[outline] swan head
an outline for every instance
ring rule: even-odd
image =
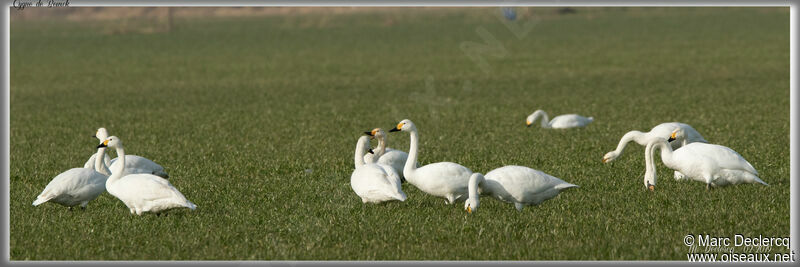
[[[619,155],[616,151],[612,151],[607,153],[603,156],[602,162],[604,163],[607,163],[612,161],[616,159]]]
[[[101,142],[108,138],[108,133],[106,129],[102,127],[98,129],[93,137],[94,137],[100,140]]]
[[[113,136],[106,138],[103,142],[98,145],[97,148],[105,147],[116,148],[121,148],[122,146],[122,142],[119,138],[115,136]]]
[[[681,128],[676,128],[671,134],[667,140],[669,142],[671,142],[675,140],[683,140],[685,137],[685,131]]]
[[[364,134],[371,137],[371,139],[377,138],[377,139],[381,140],[385,138],[385,132],[380,128],[376,128],[372,130],[367,132],[364,132]]]
[[[398,123],[396,127],[390,130],[390,132],[403,131],[407,131],[416,130],[414,123],[407,119],[405,119]]]
[[[647,190],[654,191],[656,182],[656,178],[654,172],[652,172],[649,170],[648,169],[645,173],[644,178],[644,184]]]
[[[477,197],[469,197],[465,202],[465,204],[464,209],[469,213],[475,212],[478,210],[479,204]]]
[[[526,118],[526,123],[527,127],[530,127],[535,121],[539,115],[540,114],[545,112],[542,110],[536,110]]]
[[[470,191],[469,196],[465,202],[464,209],[469,213],[477,211],[479,206],[479,200],[480,188],[478,188],[478,194],[473,194],[476,192]],[[471,187],[474,185],[477,185],[485,179],[481,173],[473,173],[470,178],[470,190],[475,190]]]

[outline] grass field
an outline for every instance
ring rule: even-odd
[[[577,13],[561,15],[549,8],[521,9],[520,22],[536,21],[528,35],[517,36],[496,17],[497,8],[397,9],[391,12],[279,15],[239,18],[177,18],[172,32],[128,32],[111,35],[104,24],[90,21],[20,20],[11,22],[10,260],[669,260],[685,260],[688,249],[682,241],[686,234],[789,236],[789,8],[579,8]],[[376,127],[390,128],[408,117],[420,130],[420,164],[452,160],[482,174],[508,164],[530,166],[580,186],[538,206],[518,212],[510,205],[485,197],[478,213],[466,214],[461,203],[449,206],[405,183],[406,203],[362,204],[349,186],[355,142],[361,133]],[[178,210],[165,217],[131,215],[120,201],[105,192],[85,210],[70,211],[54,203],[32,208],[31,203],[54,175],[83,164],[94,151],[98,141],[90,137],[99,126],[124,140],[127,153],[145,156],[166,167],[172,183],[199,207],[196,211]],[[617,161],[604,165],[600,160],[628,130],[645,130],[668,120],[690,123],[711,142],[724,145],[742,154],[771,186],[743,185],[707,191],[702,183],[673,181],[671,171],[658,161],[659,184],[655,192],[645,191],[641,180],[644,173],[643,148],[633,143]],[[586,129],[550,130],[524,126],[525,117],[539,107],[552,115],[576,113],[596,118]],[[508,54],[486,57],[487,73],[460,48],[463,42],[485,43],[481,36],[492,36]],[[390,133],[390,147],[408,150],[408,133]]]

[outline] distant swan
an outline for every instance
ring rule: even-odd
[[[404,167],[404,174],[407,181],[429,195],[446,198],[448,204],[453,204],[454,202],[466,199],[468,195],[467,184],[473,171],[459,164],[450,162],[443,162],[433,163],[417,168],[418,144],[418,135],[416,127],[410,120],[406,119],[400,122],[396,127],[390,130],[390,132],[402,131],[409,132],[410,136],[410,143],[409,156]]]
[[[119,199],[129,208],[130,212],[139,215],[145,212],[159,213],[170,209],[186,207],[192,210],[196,209],[196,205],[190,201],[167,180],[152,174],[131,174],[123,176],[126,158],[122,142],[118,137],[112,136],[102,142],[98,147],[111,147],[116,149],[120,164],[113,165],[111,170],[112,174],[106,181],[106,188],[109,193]]]
[[[565,129],[567,128],[584,127],[593,122],[593,117],[586,117],[575,114],[570,114],[560,115],[555,117],[551,120],[548,119],[547,113],[542,110],[537,110],[526,118],[526,124],[529,128],[538,118],[542,117],[541,126],[542,128]]]
[[[377,203],[387,201],[396,200],[403,201],[407,198],[406,194],[402,191],[400,178],[393,168],[387,165],[379,163],[365,163],[364,159],[364,155],[367,151],[369,146],[369,136],[361,136],[357,142],[354,159],[355,169],[351,175],[351,187],[357,195],[361,198],[363,203]]]
[[[537,170],[522,166],[511,166],[505,166],[491,171],[484,176],[479,173],[473,173],[469,181],[469,197],[465,203],[465,210],[470,213],[477,211],[479,204],[479,195],[489,195],[501,201],[514,204],[515,208],[520,212],[525,205],[537,205],[556,196],[562,191],[566,189],[579,186],[568,183],[560,179]]]
[[[768,185],[759,178],[757,172],[750,163],[745,160],[740,154],[725,146],[697,142],[688,144],[674,151],[668,144],[668,142],[685,136],[685,129],[679,128],[672,132],[669,139],[657,138],[652,139],[646,148],[646,170],[644,182],[645,186],[652,191],[656,183],[656,171],[654,159],[654,153],[656,149],[661,149],[661,157],[663,162],[667,167],[679,171],[693,180],[705,183],[707,191],[711,186],[715,187],[745,183],[758,183]]]
[[[95,161],[95,168],[73,168],[56,176],[51,181],[39,195],[32,205],[37,206],[46,202],[50,202],[57,203],[72,209],[73,206],[80,205],[82,209],[85,209],[88,203],[96,198],[106,190],[105,185],[108,176],[95,170],[104,166],[101,159],[97,158]],[[105,148],[98,148],[97,155],[104,155]]]

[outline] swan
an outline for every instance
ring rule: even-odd
[[[560,115],[555,117],[551,120],[548,119],[547,113],[542,110],[537,110],[526,118],[526,123],[529,128],[539,117],[543,117],[541,123],[541,127],[544,128],[562,129],[580,127],[584,127],[593,122],[593,117],[586,117],[575,114],[570,114]]]
[[[122,201],[129,209],[132,214],[140,215],[145,212],[150,212],[158,214],[169,209],[185,207],[192,210],[196,209],[196,205],[188,200],[173,186],[167,180],[152,174],[131,174],[123,176],[127,158],[125,155],[124,148],[121,140],[115,136],[111,136],[102,142],[97,148],[104,147],[116,148],[117,153],[120,163],[113,165],[111,170],[112,174],[106,181],[106,188],[108,192]]]
[[[405,201],[408,196],[402,191],[400,178],[396,171],[390,166],[379,163],[365,163],[364,156],[369,146],[369,136],[361,136],[358,141],[356,146],[354,162],[356,167],[351,176],[351,186],[355,193],[361,198],[363,203],[377,203],[394,200]]]
[[[371,131],[363,133],[371,137],[378,140],[378,150],[374,151],[374,154],[370,153],[364,155],[364,161],[367,163],[381,163],[392,167],[397,173],[400,176],[401,182],[406,182],[403,173],[403,169],[408,157],[407,153],[403,151],[393,149],[387,147],[387,137],[384,131],[380,128],[376,128]]]
[[[448,204],[452,204],[456,201],[464,200],[468,196],[467,185],[473,171],[459,164],[450,162],[440,162],[430,164],[417,168],[418,146],[418,134],[417,129],[412,121],[405,119],[400,122],[396,127],[390,130],[390,132],[404,131],[410,133],[410,144],[409,155],[404,167],[404,174],[407,181],[427,194],[445,198]]]
[[[646,170],[644,180],[645,186],[652,191],[656,183],[656,171],[653,152],[660,148],[662,161],[669,168],[679,171],[693,180],[706,183],[706,188],[740,184],[745,183],[759,183],[769,185],[758,177],[758,172],[740,154],[725,146],[696,142],[685,145],[678,149],[673,151],[668,142],[685,137],[686,131],[681,128],[676,128],[668,139],[658,138],[652,139],[646,148]]]
[[[560,179],[537,170],[523,166],[517,166],[511,165],[498,168],[489,172],[485,176],[479,173],[473,173],[470,178],[469,183],[469,197],[465,203],[465,209],[469,213],[476,212],[479,206],[479,195],[489,195],[501,201],[514,204],[515,208],[520,212],[525,205],[537,205],[556,196],[562,191],[569,188],[578,187],[577,185],[568,183]]]
[[[152,174],[159,176],[166,179],[169,177],[162,166],[146,158],[135,155],[126,155],[125,167],[122,176],[141,173]],[[94,137],[98,138],[101,142],[107,138],[108,134],[106,128],[99,128]],[[117,164],[117,158],[111,159],[110,160],[107,154],[104,158],[105,165],[110,166],[109,169],[114,169],[114,165]],[[85,163],[84,167],[87,168],[91,167],[97,154],[91,156],[89,160]]]
[[[104,169],[102,158],[96,158],[95,163],[95,168],[73,168],[62,173],[53,178],[32,204],[33,206],[37,206],[46,202],[52,202],[67,206],[71,210],[73,206],[80,205],[81,209],[85,209],[88,203],[96,198],[106,190],[106,181],[109,176],[97,171]],[[105,148],[98,148],[97,155],[104,155]],[[106,172],[109,169],[105,168]]]
[[[709,143],[693,127],[687,124],[678,122],[668,122],[666,123],[662,123],[652,128],[649,132],[645,133],[635,130],[627,132],[620,140],[617,148],[613,151],[606,153],[603,157],[602,162],[607,163],[615,160],[620,156],[629,142],[633,141],[643,146],[647,145],[652,138],[660,137],[661,138],[668,138],[674,129],[679,128],[684,129],[686,136],[669,143],[674,150],[690,143],[696,142]],[[677,180],[681,180],[686,179],[684,175],[678,171],[674,171],[674,178]]]

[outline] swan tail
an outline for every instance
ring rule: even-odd
[[[754,177],[754,181],[761,184],[768,186],[770,185],[768,184],[759,178],[758,177]]]
[[[195,210],[197,206],[195,205],[197,204],[191,203],[193,202],[187,200],[186,203],[186,207],[192,210]]]
[[[46,196],[40,195],[32,204],[33,206],[37,206],[46,202],[52,199],[54,197],[52,196]]]
[[[166,179],[170,178],[169,177],[168,173],[167,173],[163,170],[155,170],[157,171],[153,171],[152,174],[163,178]]]
[[[570,188],[577,187],[579,187],[580,186],[568,183],[566,183],[566,182],[555,186],[554,188],[560,191]]]
[[[395,197],[396,199],[402,202],[403,202],[407,199],[407,195],[401,192],[396,196]]]

